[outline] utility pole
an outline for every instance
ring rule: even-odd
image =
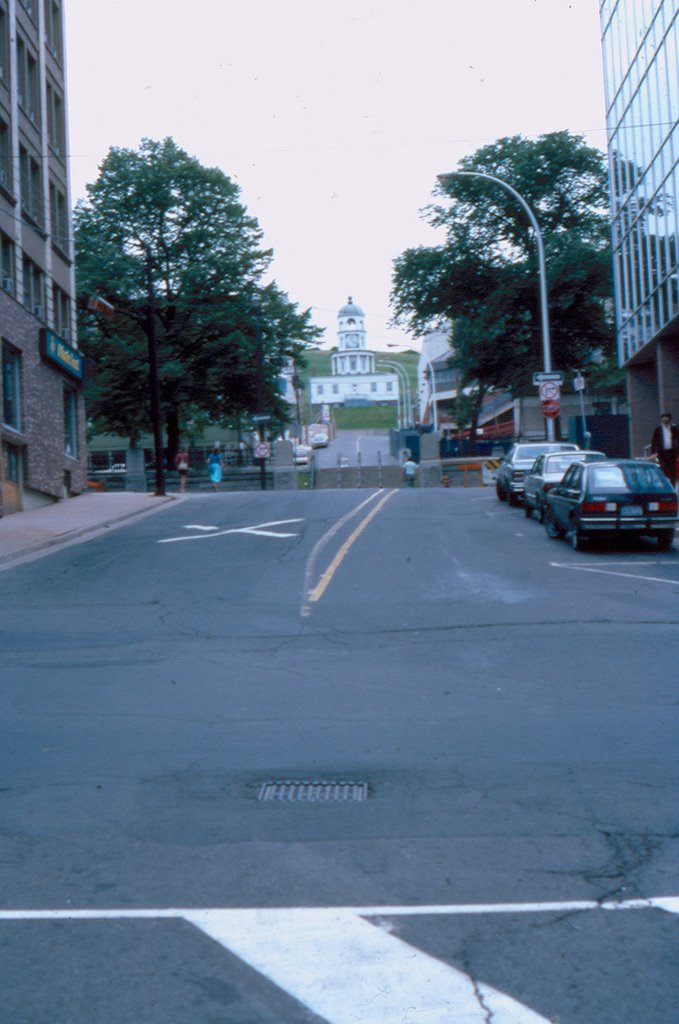
[[[261,442],[266,442],[267,436],[266,394],[265,385],[265,371],[263,337],[261,322],[261,298],[257,296],[254,303],[255,319],[256,354],[256,407],[257,411],[256,420],[258,424],[258,431]],[[260,490],[266,490],[266,461],[265,457],[259,457],[260,471]]]
[[[158,353],[156,327],[156,312],[155,293],[152,276],[152,266],[153,258],[149,248],[146,247],[146,278],[147,288],[146,329],[148,349],[150,397],[151,415],[153,428],[155,459],[155,496],[165,496],[165,474],[161,419],[160,386],[158,368]]]

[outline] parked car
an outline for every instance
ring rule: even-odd
[[[576,444],[563,442],[520,442],[513,445],[508,453],[501,461],[496,474],[496,495],[502,501],[507,501],[511,504],[517,504],[523,495],[525,473],[530,469],[538,456],[552,452],[575,451],[580,450]]]
[[[535,511],[540,522],[544,522],[545,494],[561,481],[565,473],[571,464],[576,461],[582,462],[607,461],[607,456],[604,452],[589,450],[582,450],[577,452],[544,454],[539,456],[524,478],[523,506],[526,517],[530,518]]]
[[[296,465],[308,465],[312,452],[311,446],[305,443],[299,442],[294,449],[294,459]]]
[[[309,430],[309,442],[313,448],[327,447],[329,443],[329,434],[327,430],[322,430],[318,429],[314,431]]]
[[[671,550],[678,518],[677,495],[672,485],[657,465],[645,461],[622,460],[588,463],[572,463],[561,482],[547,493],[544,522],[549,538],[566,537],[576,551],[592,537],[649,536],[656,539],[661,551]]]

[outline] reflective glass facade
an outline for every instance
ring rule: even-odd
[[[620,364],[626,364],[638,351],[674,321],[679,328],[679,98],[679,15],[676,0],[603,0],[600,4],[606,93],[619,349]]]

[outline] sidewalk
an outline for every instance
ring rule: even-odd
[[[123,524],[128,521],[157,511],[178,499],[176,494],[159,497],[148,493],[126,492],[97,493],[89,492],[82,495],[28,511],[17,513],[0,518],[0,569],[48,548],[71,543],[83,538]]]

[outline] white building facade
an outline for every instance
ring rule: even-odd
[[[309,382],[311,405],[375,404],[399,403],[399,378],[397,373],[381,372],[376,367],[375,353],[366,348],[365,313],[349,296],[348,303],[338,311],[338,347],[331,357],[332,376],[312,377]]]

